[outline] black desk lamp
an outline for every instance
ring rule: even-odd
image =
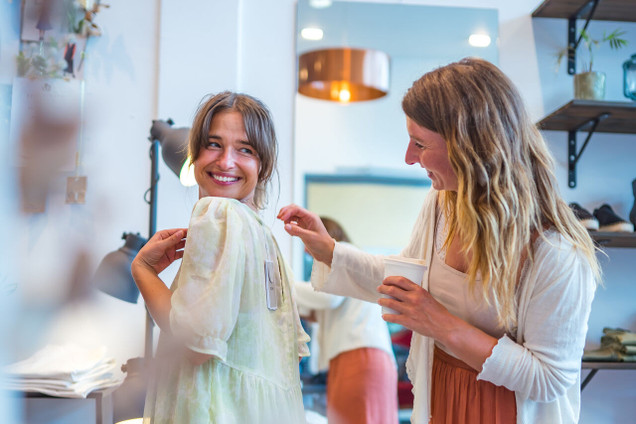
[[[183,185],[195,185],[193,178],[188,179],[188,168],[187,151],[189,128],[172,128],[173,121],[169,118],[167,121],[153,120],[149,139],[151,143],[150,151],[151,167],[150,187],[144,196],[149,206],[149,223],[148,240],[156,233],[158,169],[159,163],[159,149],[161,145],[163,161],[180,179]],[[124,246],[106,255],[99,264],[94,277],[94,284],[99,290],[119,299],[132,303],[138,303],[139,292],[131,274],[131,263],[137,253],[147,241],[137,233],[124,233],[122,237],[125,241]],[[127,373],[126,379],[113,395],[114,411],[114,422],[142,416],[146,389],[145,369],[153,354],[153,329],[154,323],[149,313],[146,312],[145,344],[144,358],[130,358],[121,370]]]

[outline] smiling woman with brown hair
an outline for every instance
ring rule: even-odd
[[[302,328],[293,296],[293,278],[270,231],[256,212],[264,205],[265,187],[276,167],[276,138],[270,113],[260,101],[248,95],[225,92],[210,97],[200,106],[190,133],[190,150],[200,198],[194,207],[188,229],[163,230],[153,236],[133,261],[132,273],[149,310],[161,330],[153,376],[146,400],[144,419],[154,424],[169,423],[212,423],[219,424],[252,423],[300,423],[305,421],[298,365],[299,357],[308,356],[308,337]],[[165,286],[158,274],[181,256],[183,260],[170,290]]]

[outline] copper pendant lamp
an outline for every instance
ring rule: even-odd
[[[308,97],[345,103],[378,99],[386,95],[389,88],[389,57],[386,53],[376,50],[352,48],[329,48],[307,52],[300,55],[298,67],[298,92]]]

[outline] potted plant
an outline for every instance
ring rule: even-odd
[[[603,100],[605,96],[605,73],[594,70],[594,51],[602,44],[607,43],[611,49],[619,49],[627,45],[628,41],[623,37],[625,31],[617,29],[608,34],[604,32],[602,39],[594,39],[587,30],[582,29],[580,33],[581,41],[577,48],[585,53],[585,56],[581,57],[582,71],[574,75],[574,97],[580,99]],[[569,53],[570,46],[559,53],[558,64]]]

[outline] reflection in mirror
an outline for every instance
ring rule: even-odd
[[[295,185],[294,202],[307,206],[305,179],[306,175],[370,175],[375,179],[408,178],[426,179],[425,173],[418,167],[408,167],[403,160],[408,140],[401,105],[402,97],[414,81],[427,71],[467,56],[480,57],[498,64],[497,33],[498,17],[496,9],[425,6],[409,4],[368,3],[355,1],[333,1],[328,8],[312,8],[310,0],[299,0],[297,22],[297,55],[314,50],[335,47],[347,47],[380,50],[388,54],[390,59],[389,94],[379,99],[345,104],[312,98],[296,93],[294,168]],[[403,217],[404,227],[398,230],[405,246],[419,208],[414,209],[411,217]],[[485,47],[472,46],[469,42],[471,35],[484,45],[490,37],[490,43]],[[294,262],[295,270],[302,261],[302,249],[299,245]],[[361,220],[367,215],[362,210],[357,213],[347,210],[343,214],[359,216]],[[370,221],[364,224],[371,232],[379,223]],[[309,38],[302,38],[301,31],[311,27]]]
[[[421,208],[423,200],[430,186],[430,181],[420,176],[409,178],[397,176],[348,174],[340,172],[332,174],[307,174],[304,179],[306,190],[305,196],[307,208],[323,216],[335,218],[346,230],[352,243],[361,249],[374,254],[393,255],[398,254],[405,247],[404,226],[408,226],[414,222],[415,216]]]

